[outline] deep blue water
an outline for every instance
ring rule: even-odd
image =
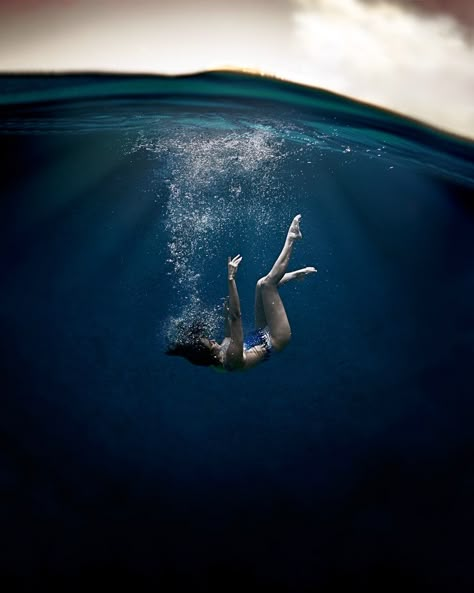
[[[0,76],[0,348],[1,354],[0,475],[1,575],[20,588],[84,589],[92,582],[158,590],[229,591],[398,590],[410,583],[419,591],[472,591],[474,397],[474,144],[391,114],[326,93],[263,78],[226,74],[178,78],[95,76]],[[254,283],[274,263],[293,215],[302,213],[303,240],[295,248],[290,269],[315,264],[319,274],[281,289],[294,335],[288,349],[248,373],[219,374],[164,355],[165,343],[179,322],[200,312],[222,337],[219,308],[225,293],[227,255],[243,254],[238,280],[245,328],[252,328]]]

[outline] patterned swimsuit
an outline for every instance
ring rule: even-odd
[[[244,340],[244,350],[248,351],[258,346],[264,346],[265,350],[264,361],[269,359],[272,352],[272,347],[271,338],[267,327],[254,330],[247,335]]]

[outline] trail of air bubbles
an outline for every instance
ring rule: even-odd
[[[207,270],[215,268],[217,258],[225,261],[227,245],[235,239],[254,236],[259,238],[260,248],[264,248],[265,235],[271,235],[273,228],[277,229],[288,219],[291,207],[278,170],[286,157],[284,146],[285,140],[269,126],[238,127],[231,130],[176,125],[154,135],[140,134],[132,152],[145,151],[156,161],[157,182],[165,182],[168,190],[165,225],[167,236],[169,274],[177,297],[178,315],[169,321],[168,339],[174,339],[180,326],[196,317],[205,318],[212,332],[220,322],[220,311],[206,308],[203,297],[205,287],[214,283]],[[260,232],[264,226],[266,233]]]

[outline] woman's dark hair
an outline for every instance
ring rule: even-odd
[[[206,325],[201,321],[195,320],[186,328],[180,328],[179,337],[174,343],[169,345],[165,353],[171,356],[181,356],[185,358],[193,364],[201,366],[219,366],[219,363],[209,347],[204,344],[201,339],[207,337],[208,333]]]

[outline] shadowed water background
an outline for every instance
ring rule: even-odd
[[[411,121],[334,95],[257,77],[218,73],[179,78],[99,76],[0,76],[0,266],[2,277],[0,300],[1,367],[0,466],[2,573],[20,589],[40,585],[80,590],[97,580],[170,590],[215,590],[330,591],[340,588],[397,590],[408,582],[425,591],[472,591],[474,417],[472,363],[474,340],[474,145]],[[303,239],[295,248],[290,269],[315,265],[319,274],[281,288],[294,336],[288,348],[251,372],[221,375],[163,355],[167,339],[174,337],[180,323],[199,315],[222,337],[221,298],[225,296],[227,255],[243,254],[238,279],[245,330],[253,325],[253,293],[256,280],[268,271],[281,248],[290,220],[301,212]]]

